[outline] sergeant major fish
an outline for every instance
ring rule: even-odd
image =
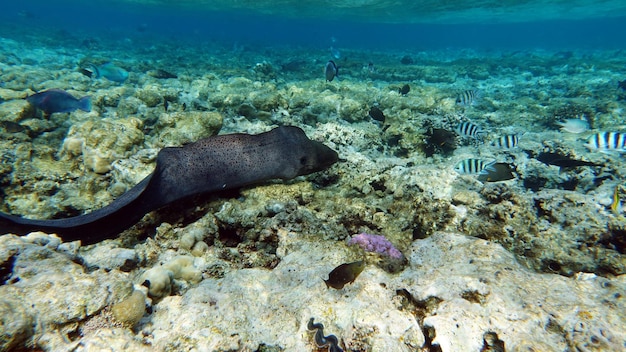
[[[597,151],[608,152],[613,151],[622,152],[626,152],[626,133],[614,132],[600,132],[591,136],[588,140],[588,142],[585,146],[593,151]]]
[[[471,122],[461,122],[456,126],[455,131],[457,134],[463,137],[467,137],[476,138],[480,137],[480,134],[484,132],[479,126]]]
[[[465,175],[478,174],[482,171],[487,167],[495,163],[493,161],[486,161],[482,159],[472,158],[468,158],[470,159],[465,159],[460,161],[455,165],[454,170],[460,174]]]
[[[519,137],[516,135],[504,135],[493,141],[493,145],[500,148],[506,149],[510,149],[516,147],[519,141]]]
[[[480,98],[480,94],[481,94],[479,90],[474,89],[472,90],[466,90],[458,94],[457,98],[456,99],[456,103],[459,105],[467,107],[468,106],[472,106],[477,99]]]
[[[50,89],[45,91],[37,93],[26,98],[29,103],[36,108],[42,110],[45,114],[49,115],[53,113],[68,113],[79,109],[89,113],[91,110],[91,98],[87,96],[78,99],[62,89]]]

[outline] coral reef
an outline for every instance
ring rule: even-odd
[[[111,348],[118,350],[311,350],[316,347],[305,322],[312,316],[326,325],[346,350],[412,351],[426,349],[446,351],[508,348],[512,350],[619,350],[624,348],[626,269],[624,214],[610,210],[614,191],[626,176],[623,158],[617,153],[590,151],[584,146],[588,136],[577,126],[564,134],[559,125],[584,116],[592,133],[619,131],[625,123],[623,90],[617,87],[625,60],[615,52],[487,51],[378,52],[353,50],[341,69],[341,79],[325,82],[321,70],[326,60],[306,48],[241,49],[213,43],[191,48],[165,41],[152,50],[85,37],[92,58],[120,57],[114,61],[131,73],[124,83],[91,79],[75,70],[87,58],[75,39],[60,43],[34,37],[28,42],[0,38],[0,85],[1,211],[36,219],[74,216],[105,206],[153,171],[157,151],[166,146],[179,146],[216,133],[260,133],[278,125],[294,125],[339,152],[341,162],[321,173],[183,201],[151,213],[117,239],[83,247],[78,242],[62,243],[53,235],[36,233],[23,237],[0,233],[0,349],[81,350]],[[23,99],[41,89],[64,88],[76,96],[91,95],[92,112],[55,113],[44,119]],[[470,157],[510,164],[515,179],[483,184],[474,176],[454,173],[455,164]],[[337,291],[327,289],[322,279],[338,265],[364,260],[359,279]],[[347,243],[352,234],[383,234],[403,257],[401,264],[389,262],[392,246],[373,246],[371,254]],[[567,168],[544,164],[536,158],[543,153],[554,153],[590,164]],[[454,127],[467,120],[483,128],[484,140],[458,137]],[[465,107],[454,103],[459,92],[479,88],[481,97]],[[506,149],[494,142],[509,134],[520,137],[517,145]],[[381,110],[384,121],[370,118],[372,105]],[[362,68],[374,61],[376,72]],[[176,73],[169,79],[156,70]],[[398,92],[408,81],[410,91]]]

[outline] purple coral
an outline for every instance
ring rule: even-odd
[[[367,252],[373,252],[388,256],[395,259],[402,259],[403,257],[402,253],[398,249],[394,247],[392,243],[383,236],[364,233],[359,233],[361,234],[354,235],[348,242],[349,245],[357,245]]]

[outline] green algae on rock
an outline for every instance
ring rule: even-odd
[[[145,307],[146,305],[146,298],[143,292],[139,290],[134,290],[131,295],[111,307],[111,312],[116,320],[126,326],[132,329],[141,319],[144,315],[146,311]]]

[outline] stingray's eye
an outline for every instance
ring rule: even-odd
[[[307,164],[308,160],[309,159],[305,156],[304,156],[300,158],[300,164],[304,166],[305,165]]]

